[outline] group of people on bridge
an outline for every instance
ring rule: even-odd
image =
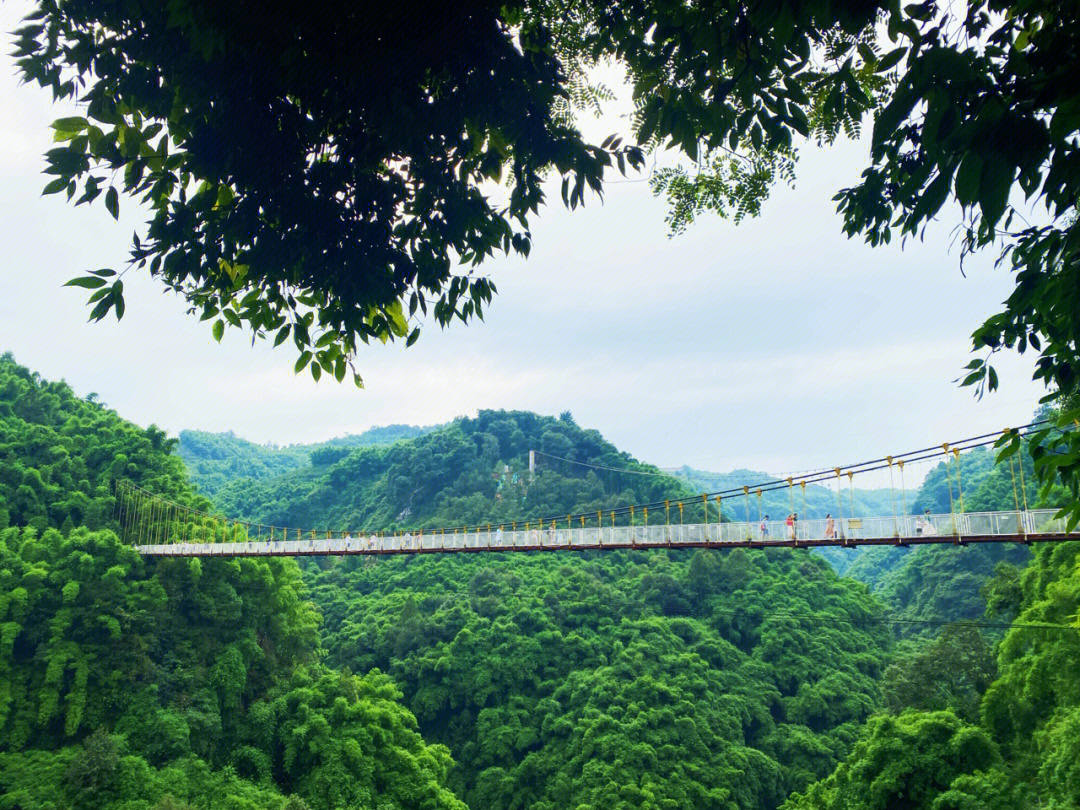
[[[785,535],[787,539],[794,540],[798,538],[798,514],[792,511],[785,520]],[[761,520],[759,526],[759,533],[761,538],[766,539],[771,537],[770,526],[770,516],[766,513]],[[826,537],[835,539],[836,535],[836,525],[830,513],[826,517]]]

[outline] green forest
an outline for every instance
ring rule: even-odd
[[[383,445],[418,436],[432,429],[403,425],[393,425],[373,428],[357,435],[349,435],[312,445],[290,445],[283,447],[261,445],[239,438],[232,433],[218,434],[189,430],[180,431],[176,450],[187,468],[190,481],[201,493],[211,496],[224,485],[238,478],[261,480],[275,477],[310,464],[313,453],[336,448],[350,448],[371,445]]]
[[[431,429],[397,426],[319,445],[265,448],[226,434],[184,433],[176,440],[154,427],[141,428],[61,382],[49,382],[4,355],[0,363],[0,802],[2,810],[439,810],[647,810],[853,808],[956,810],[1077,807],[1080,797],[1080,543],[866,549],[839,563],[806,549],[665,550],[396,557],[145,559],[118,538],[112,482],[123,479],[197,509],[279,525],[367,529],[519,520],[694,495],[700,481],[660,475],[565,415],[488,411]],[[989,450],[962,456],[966,509],[1013,508],[1011,476]],[[910,499],[913,512],[947,500],[944,468],[937,468]],[[1030,504],[1061,505],[1063,491],[1037,492],[1028,475]],[[528,449],[569,461],[545,461],[528,477]]]

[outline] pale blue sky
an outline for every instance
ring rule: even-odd
[[[831,196],[856,179],[865,159],[865,144],[845,143],[825,151],[804,147],[796,189],[778,189],[760,219],[738,225],[708,216],[674,240],[665,234],[665,202],[652,196],[646,182],[611,184],[604,199],[570,214],[554,199],[534,224],[534,251],[528,260],[498,259],[487,266],[500,289],[484,323],[426,332],[412,349],[376,346],[358,358],[367,389],[293,376],[291,350],[256,346],[235,329],[215,345],[206,326],[185,315],[183,303],[134,271],[125,278],[129,309],[123,321],[86,324],[85,292],[60,286],[86,269],[122,265],[140,216],[127,204],[117,225],[101,206],[73,208],[60,195],[42,198],[42,154],[50,145],[49,121],[63,114],[37,86],[18,86],[6,38],[0,76],[0,348],[49,378],[65,378],[80,395],[93,391],[128,419],[169,429],[230,430],[258,442],[308,442],[391,422],[431,424],[486,408],[519,408],[554,414],[567,410],[637,457],[664,466],[689,465],[716,470],[746,467],[782,472],[846,463],[1025,422],[1042,392],[1030,380],[1032,358],[1005,357],[998,361],[1003,391],[978,402],[953,383],[968,360],[969,334],[1008,295],[1012,279],[987,256],[968,261],[962,278],[950,218],[930,229],[925,241],[874,249],[844,238]],[[2,30],[13,30],[25,4],[0,3]],[[604,133],[620,123],[615,118],[588,125]]]

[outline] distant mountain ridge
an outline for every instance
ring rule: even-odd
[[[668,471],[675,477],[704,492],[715,492],[778,479],[782,477],[775,474],[741,468],[724,473],[697,470],[687,466]],[[808,484],[805,489],[805,507],[801,488],[796,488],[794,495],[794,510],[804,519],[818,519],[830,514],[838,514],[836,493],[834,489],[818,484]],[[853,492],[856,516],[891,514],[890,490],[855,488]],[[792,510],[792,497],[785,489],[762,492],[761,511],[774,519],[783,517]],[[733,520],[746,520],[745,505],[740,497],[730,501]],[[845,486],[842,504],[845,515],[849,514],[852,495]],[[757,498],[751,497],[751,521],[757,521]]]
[[[464,418],[401,440],[348,447],[325,445],[309,451],[307,463],[288,460],[292,467],[257,480],[240,472],[234,460],[224,459],[217,470],[223,478],[214,500],[225,513],[267,525],[377,531],[467,524],[524,522],[542,517],[603,512],[606,520],[611,509],[692,495],[684,483],[634,459],[605,440],[599,432],[579,427],[568,412],[557,418],[523,411],[482,411],[474,418]],[[529,450],[541,450],[534,477],[529,475]],[[684,513],[688,522],[695,514],[693,507]]]
[[[188,468],[190,479],[203,494],[211,497],[226,484],[239,479],[266,480],[312,464],[312,454],[329,449],[350,448],[366,446],[388,445],[400,440],[415,438],[436,429],[438,425],[422,427],[400,424],[374,427],[359,434],[348,434],[319,443],[279,446],[258,444],[237,436],[231,431],[218,433],[190,430],[180,431],[177,452]]]

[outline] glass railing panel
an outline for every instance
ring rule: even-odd
[[[876,536],[880,538],[895,538],[900,536],[898,518],[890,516],[880,518],[875,521],[875,528]]]
[[[1030,517],[1029,523],[1031,533],[1064,533],[1066,523],[1065,519],[1056,519],[1057,510],[1033,510],[1028,513]]]

